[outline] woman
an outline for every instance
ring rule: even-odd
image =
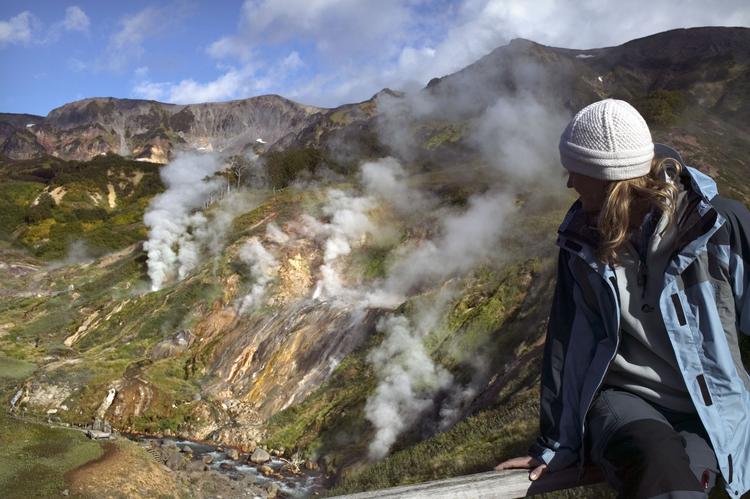
[[[567,126],[560,139],[560,160],[569,173],[568,185],[581,196],[568,213],[558,233],[559,256],[557,284],[546,338],[541,387],[541,434],[527,455],[500,463],[495,469],[530,468],[530,479],[577,464],[581,471],[588,461],[600,466],[609,484],[624,497],[705,497],[721,473],[730,497],[739,497],[750,489],[750,378],[742,363],[738,345],[738,334],[750,335],[750,214],[743,205],[717,196],[716,185],[711,178],[685,165],[673,149],[652,142],[649,128],[638,112],[624,101],[608,99],[584,107]]]

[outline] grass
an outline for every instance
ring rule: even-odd
[[[0,380],[23,380],[32,374],[37,367],[34,363],[24,360],[0,355]]]
[[[384,488],[399,485],[413,484],[430,480],[485,471],[504,457],[522,453],[526,448],[535,431],[534,419],[529,417],[535,412],[533,394],[529,393],[523,397],[519,397],[513,404],[502,410],[485,411],[462,421],[449,430],[402,450],[397,451],[379,462],[364,466],[345,474],[334,489],[328,492],[332,495]]]
[[[64,489],[68,488],[65,482],[65,473],[87,462],[99,457],[103,453],[100,444],[89,439],[79,431],[54,428],[40,424],[17,421],[0,410],[0,446],[4,449],[0,456],[0,488],[3,492],[3,497],[8,499],[15,498],[21,499],[59,497]]]
[[[100,456],[102,451],[99,444],[88,439],[81,432],[45,426],[45,425],[21,421],[9,416],[3,408],[0,412],[0,489],[3,498],[14,498],[23,499],[59,496],[66,487],[64,473]],[[14,385],[32,374],[36,367],[33,363],[0,355],[0,394],[4,404]]]

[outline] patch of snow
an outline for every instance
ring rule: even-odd
[[[257,138],[256,141],[258,143],[263,144],[267,144],[267,142],[261,138]]]
[[[26,128],[31,128],[35,126],[35,124],[31,123],[27,124],[26,123]]]
[[[598,76],[597,78],[600,83],[603,83],[603,79],[602,76]]]
[[[592,54],[579,54],[575,56],[577,57],[575,58],[583,59],[592,58],[596,56]]]

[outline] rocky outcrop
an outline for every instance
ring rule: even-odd
[[[22,160],[34,158],[42,156],[46,152],[44,147],[37,141],[34,133],[26,129],[18,129],[11,132],[0,147],[0,155],[13,159]]]

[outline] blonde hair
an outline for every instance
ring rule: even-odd
[[[677,197],[680,190],[677,184],[683,166],[674,158],[654,158],[649,174],[631,179],[611,182],[608,186],[606,198],[598,217],[597,225],[600,236],[600,243],[597,249],[597,256],[602,262],[614,264],[619,262],[621,249],[636,228],[631,222],[641,222],[642,216],[633,221],[636,210],[643,210],[639,215],[644,215],[655,206],[662,213],[667,215],[669,224],[673,223],[675,214]]]

